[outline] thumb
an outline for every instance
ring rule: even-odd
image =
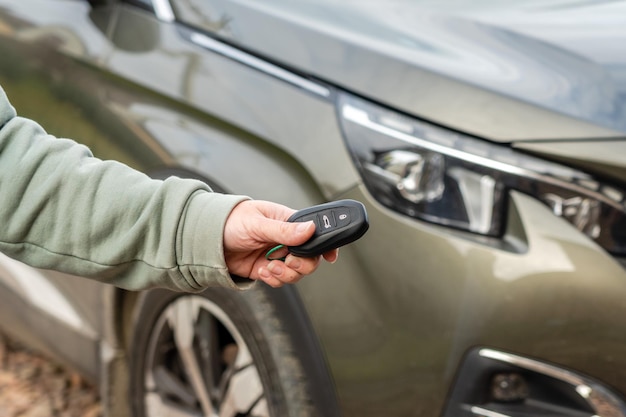
[[[288,222],[272,220],[264,224],[264,228],[259,232],[267,242],[279,243],[288,246],[296,246],[304,243],[312,237],[316,229],[313,221],[303,222]]]

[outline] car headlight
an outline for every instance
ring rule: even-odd
[[[517,190],[532,196],[548,205],[556,215],[566,219],[608,251],[617,255],[626,255],[626,210],[623,192],[581,171],[519,152],[505,145],[495,144],[458,133],[396,113],[351,95],[342,94],[338,96],[339,116],[347,144],[366,187],[379,202],[392,209],[415,218],[484,235],[498,237],[504,232],[506,217],[508,190]]]

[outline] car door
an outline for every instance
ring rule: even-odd
[[[342,144],[336,130],[333,104],[328,101],[328,90],[237,50],[216,48],[206,32],[163,20],[149,2],[89,2],[78,0],[58,1],[42,6],[40,1],[28,0],[16,5],[5,2],[2,16],[7,28],[1,42],[7,59],[0,71],[0,81],[21,115],[35,119],[56,136],[72,138],[89,146],[98,158],[118,160],[158,178],[173,174],[203,179],[215,189],[283,202],[294,207],[304,207],[322,201],[330,189],[321,189],[302,166],[302,161],[320,162],[307,156],[300,161],[284,151],[294,140],[315,155],[330,150],[323,146],[312,146],[318,138],[327,138],[336,146]],[[115,316],[108,317],[102,312],[111,311],[111,287],[79,278],[25,267],[7,266],[5,280],[7,289],[1,296],[21,302],[4,304],[18,334],[96,378],[102,378],[102,355],[107,355],[103,333],[111,326],[124,335],[136,329]],[[323,379],[306,395],[323,399],[316,402],[331,414],[333,396],[316,343],[296,291],[285,290],[272,293],[270,300],[286,319],[290,338],[298,340],[300,356],[312,381]],[[36,306],[47,305],[53,290],[81,321],[88,317],[90,327],[82,334],[64,337],[62,344],[53,336],[75,332],[77,326],[57,317],[49,318],[57,309],[51,307],[43,311]],[[123,290],[116,290],[131,313],[140,306],[140,314],[150,314],[152,307],[141,294],[134,305],[135,294],[126,296]],[[37,275],[47,284],[35,300],[23,290],[24,283],[36,280],[26,275]],[[338,183],[328,183],[335,188],[355,176],[340,176]],[[349,164],[338,163],[336,173],[340,174]],[[294,108],[307,117],[293,117]]]
[[[69,1],[48,2],[26,1],[20,2],[0,1],[0,56],[0,82],[20,116],[30,117],[42,124],[50,133],[60,137],[76,138],[89,146],[103,158],[118,159],[137,166],[142,165],[123,144],[110,139],[126,128],[117,124],[111,126],[111,112],[104,109],[102,91],[97,84],[100,73],[98,62],[112,49],[100,26],[107,24],[108,16],[94,16],[88,1]],[[4,328],[16,337],[44,350],[76,368],[94,380],[99,377],[102,299],[103,289],[102,284],[54,272],[35,270],[2,255],[0,262],[0,300]]]

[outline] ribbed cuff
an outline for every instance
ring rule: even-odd
[[[207,287],[218,286],[236,289],[245,289],[253,285],[255,281],[233,277],[229,274],[224,257],[223,237],[226,220],[235,206],[243,201],[248,200],[249,196],[231,195],[199,191],[191,195],[183,216],[183,220],[179,228],[177,239],[177,260],[180,270],[188,284],[195,290],[201,290]]]

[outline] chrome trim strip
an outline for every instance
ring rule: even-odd
[[[328,88],[321,85],[294,74],[276,65],[267,62],[252,55],[218,41],[210,37],[194,31],[190,36],[190,40],[197,45],[228,58],[265,73],[316,95],[326,98],[330,98],[331,92]]]
[[[292,73],[276,65],[267,62],[252,55],[214,39],[201,33],[193,32],[190,36],[190,40],[197,45],[250,67],[293,85],[323,98],[329,98],[331,94],[330,89]],[[160,20],[166,22],[171,22],[175,21],[175,15],[169,0],[152,0],[153,5],[156,17]]]
[[[481,407],[475,406],[471,406],[470,410],[474,415],[482,417],[511,417],[508,415],[493,411]]]
[[[585,385],[585,381],[580,377],[568,371],[546,364],[533,360],[515,355],[502,352],[490,349],[480,349],[479,356],[507,363],[555,378],[575,386],[581,385]]]
[[[567,383],[573,386],[575,390],[590,406],[596,412],[595,416],[608,417],[626,417],[626,406],[621,399],[606,388],[596,382],[566,370],[551,365],[527,358],[491,349],[485,348],[478,351],[481,357],[492,359],[545,375]],[[496,416],[486,416],[489,417],[498,417]]]
[[[160,20],[166,22],[172,22],[175,20],[175,16],[169,0],[154,0],[152,1],[156,17]]]

